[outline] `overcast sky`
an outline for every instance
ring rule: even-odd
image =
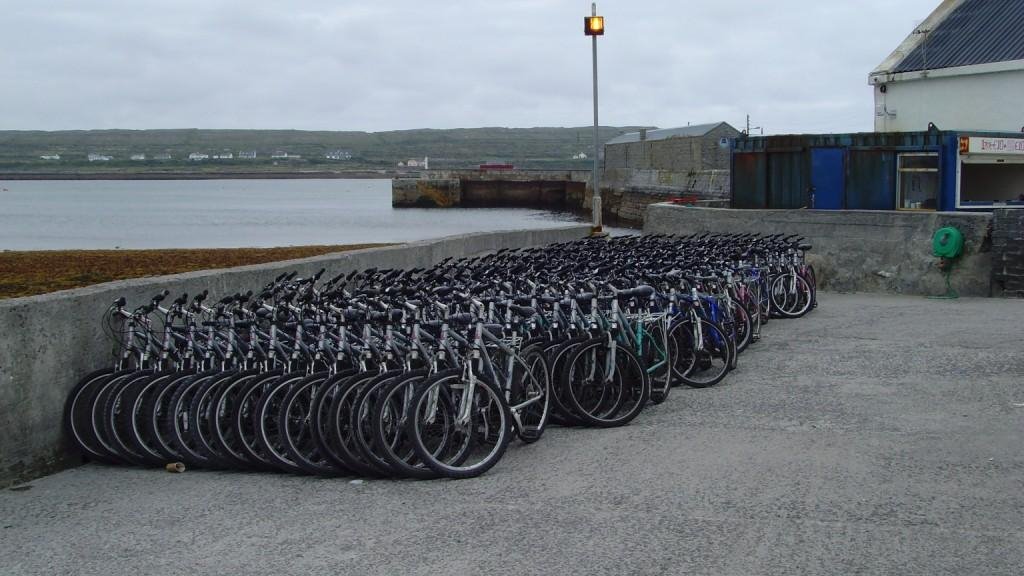
[[[376,131],[412,128],[578,126],[591,124],[590,40],[582,34],[582,17],[590,12],[590,2],[558,0],[461,1],[359,0],[234,1],[0,0],[0,129],[179,128],[279,128]],[[873,104],[867,76],[937,4],[939,0],[606,0],[597,6],[606,19],[607,34],[599,40],[601,124],[665,127],[724,120],[741,129],[746,113],[768,133],[872,130]]]

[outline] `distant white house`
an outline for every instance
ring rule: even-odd
[[[326,159],[335,160],[350,160],[352,157],[352,153],[347,150],[333,150],[326,153],[325,156]]]
[[[209,159],[209,155],[207,154],[196,152],[194,152],[189,155],[188,159],[191,161],[200,161],[204,160]]]
[[[110,161],[114,158],[112,156],[94,153],[90,153],[86,156],[89,162],[103,162]]]
[[[588,155],[584,152],[580,152],[578,153],[573,155],[572,158],[574,160],[584,160],[588,158]]]
[[[229,152],[224,152],[217,154],[215,154],[211,157],[214,159],[233,159],[234,157],[233,153]]]
[[[239,151],[238,156],[237,154],[238,159],[256,159],[257,155],[256,151]]]
[[[425,169],[429,169],[429,157],[424,157],[422,161],[415,159],[410,159],[404,162],[399,162],[399,167],[419,167]]]
[[[141,153],[137,153],[139,154],[132,154],[129,158],[133,161],[142,161],[146,160],[146,155]]]
[[[301,155],[295,154],[290,154],[286,152],[282,151],[275,151],[271,156],[272,159],[297,159],[301,158]]]
[[[59,161],[61,158],[59,154],[47,154],[49,155],[44,155],[40,156],[41,160],[55,161]]]
[[[171,160],[172,156],[168,153],[161,153],[153,156],[154,161],[155,160],[162,161]]]

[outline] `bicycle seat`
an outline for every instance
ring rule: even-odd
[[[536,314],[536,310],[533,307],[525,306],[512,305],[508,307],[513,313],[519,316],[526,318],[530,318]]]
[[[574,298],[577,302],[584,303],[588,303],[595,297],[595,293],[591,292],[586,292],[575,295]]]
[[[654,288],[648,285],[642,285],[629,290],[623,290],[616,293],[616,297],[620,299],[639,298],[648,298],[655,292]]]
[[[445,321],[450,325],[469,325],[475,321],[475,315],[467,313],[461,313],[459,314],[454,314],[449,316]]]

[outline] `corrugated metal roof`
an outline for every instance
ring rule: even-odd
[[[922,41],[891,71],[895,73],[966,66],[1024,59],[1024,0],[965,0],[927,33]]]
[[[694,125],[683,127],[663,129],[648,130],[646,134],[646,141],[662,140],[675,137],[688,137],[703,136],[720,126],[728,123],[722,122]],[[640,132],[622,134],[606,142],[606,145],[620,144],[640,141]]]

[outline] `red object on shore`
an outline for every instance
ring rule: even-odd
[[[672,204],[696,204],[698,201],[698,196],[689,195],[687,196],[682,196],[674,198],[671,201]]]
[[[478,168],[482,171],[507,171],[514,170],[514,165],[508,164],[480,164]]]

